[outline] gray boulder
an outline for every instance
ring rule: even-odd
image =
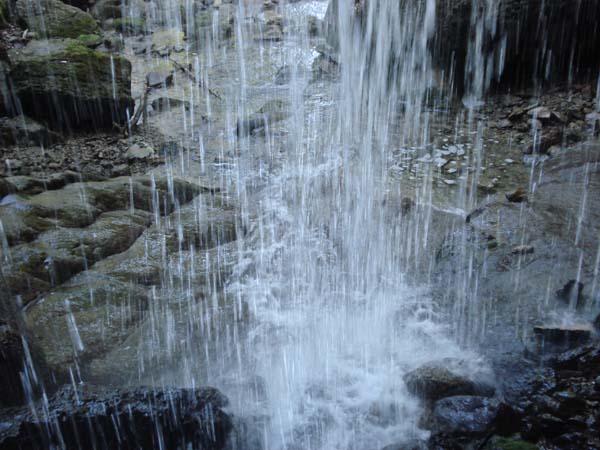
[[[47,145],[51,139],[51,134],[44,126],[33,120],[23,115],[11,118],[5,117],[0,118],[0,145],[11,145],[15,144],[28,145]]]
[[[243,137],[256,133],[280,121],[287,119],[291,114],[289,110],[290,105],[283,101],[279,100],[271,100],[264,104],[259,110],[245,118],[238,118],[236,130],[238,136]]]
[[[96,18],[101,21],[105,21],[110,19],[121,18],[122,16],[122,6],[120,0],[98,0],[94,5],[90,12]]]
[[[437,433],[480,436],[485,434],[490,431],[493,426],[498,413],[499,407],[498,402],[488,398],[477,396],[455,396],[440,400],[435,405],[433,412],[433,432]]]
[[[16,9],[19,19],[25,23],[28,29],[38,34],[38,36],[48,38],[76,38],[81,35],[99,34],[99,27],[91,15],[78,8],[66,4],[58,0],[17,0],[16,5]]]
[[[57,378],[66,377],[69,367],[73,367],[79,361],[86,361],[102,355],[121,343],[128,337],[143,318],[148,302],[148,296],[142,288],[121,282],[113,277],[96,272],[89,271],[76,277],[46,294],[27,311],[26,323],[30,330],[35,342],[39,344],[47,359],[48,367]]]
[[[474,378],[472,370],[466,361],[450,358],[446,358],[439,361],[435,361],[427,363],[408,373],[403,378],[409,392],[427,401],[435,401],[447,397],[459,395],[473,395],[492,396],[496,389],[483,377]]]

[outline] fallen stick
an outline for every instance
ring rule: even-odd
[[[169,59],[177,69],[183,72],[196,84],[201,87],[204,87],[202,81],[196,78],[196,76],[192,73],[191,72],[189,68],[187,68],[171,58],[169,58]],[[209,93],[220,100],[223,98],[211,89],[207,87],[206,88]]]
[[[146,120],[147,114],[146,114],[148,98],[151,88],[146,84],[144,95],[143,95],[141,104],[135,112],[132,118],[129,122],[127,128],[126,126],[125,133],[126,133],[130,130],[133,132],[137,127],[137,123],[142,115],[144,115],[144,125]]]

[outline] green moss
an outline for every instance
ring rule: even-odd
[[[102,43],[102,39],[99,35],[93,34],[83,34],[78,37],[77,40],[79,42],[83,45],[90,48],[94,48],[98,46]]]
[[[79,40],[68,39],[63,41],[48,41],[50,45],[49,50],[39,49],[31,44],[21,52],[15,52],[11,58],[14,62],[13,71],[20,74],[17,83],[19,90],[25,90],[33,92],[46,92],[49,82],[53,87],[59,93],[71,93],[77,89],[77,97],[98,98],[113,98],[113,85],[111,68],[113,64],[118,97],[128,97],[129,93],[131,66],[127,59],[117,56],[113,56],[112,61],[110,55],[91,49],[82,44]]]
[[[172,28],[174,29],[168,29],[157,31],[152,34],[152,44],[154,48],[159,49],[157,48],[174,47],[180,44],[184,41],[185,37],[184,33],[178,29]]]
[[[120,18],[114,19],[113,25],[117,31],[134,34],[142,33],[145,29],[146,26],[145,19],[141,18],[131,17],[124,18]]]
[[[59,57],[72,60],[68,62],[77,62],[72,59],[86,58],[90,61],[99,60],[105,62],[110,59],[110,56],[104,53],[98,52],[91,49],[86,46],[84,42],[77,40],[71,40],[67,41],[67,45],[63,51],[59,53]]]
[[[7,0],[0,0],[0,28],[3,28],[8,25],[9,21],[9,16],[8,5]]]
[[[212,14],[208,11],[203,11],[196,15],[196,25],[200,27],[210,26],[212,23]]]
[[[61,23],[55,23],[53,27],[48,27],[48,33],[49,37],[68,38],[76,38],[82,35],[89,35],[99,33],[99,28],[94,19],[88,14],[85,13],[81,14],[75,14],[71,16],[66,20]]]
[[[43,37],[54,38],[76,38],[83,34],[99,34],[100,30],[94,18],[89,14],[75,7],[66,4],[58,0],[41,0],[34,2],[23,0],[16,1],[16,9],[19,17],[26,22],[28,28]]]
[[[504,437],[496,437],[484,448],[488,449],[509,450],[538,450],[538,446],[529,442],[522,440],[518,438]]]

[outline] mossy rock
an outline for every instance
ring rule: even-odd
[[[88,271],[75,277],[69,282],[45,294],[43,300],[34,304],[27,310],[25,321],[32,331],[34,342],[38,343],[45,355],[50,369],[60,374],[68,371],[69,365],[74,363],[76,358],[81,362],[100,356],[125,340],[143,316],[143,311],[147,305],[147,295],[143,288],[118,281],[112,277],[92,271]]]
[[[96,34],[83,34],[85,35],[80,35],[77,39],[78,42],[85,46],[89,48],[95,48],[101,45],[103,41],[102,40],[101,36]]]
[[[484,450],[538,450],[538,446],[532,443],[523,440],[518,437],[499,437],[494,437],[485,445]]]
[[[213,16],[212,18],[212,16],[213,12],[209,10],[207,11],[203,11],[199,13],[195,16],[196,18],[196,25],[200,27],[208,27],[212,25]]]
[[[126,176],[103,181],[68,184],[61,189],[44,191],[30,198],[18,195],[13,202],[0,206],[0,216],[6,240],[10,246],[33,241],[42,233],[57,227],[68,228],[81,228],[90,227],[100,214],[117,210],[129,210],[132,199],[134,208],[153,213],[155,209],[154,202],[155,195],[159,195],[160,214],[169,214],[174,211],[176,204],[188,203],[203,190],[199,186],[177,178],[171,180],[162,176],[153,180],[148,176],[136,177],[132,180]],[[86,193],[85,200],[81,199],[81,193],[84,189]],[[4,190],[10,192],[11,187],[4,186]]]
[[[76,38],[81,35],[99,34],[100,30],[98,25],[91,15],[75,7],[66,4],[58,0],[42,0],[38,1],[28,0],[17,0],[16,5],[16,9],[19,19],[24,22],[29,30],[36,32],[39,36],[47,38]]]
[[[140,34],[144,32],[146,27],[146,23],[145,19],[136,17],[127,17],[125,18],[118,18],[114,19],[113,24],[114,28],[118,31],[127,34]]]
[[[127,110],[132,113],[134,104],[131,94],[131,64],[126,58],[113,56],[90,49],[77,40],[71,39],[62,40],[31,41],[26,47],[9,51],[9,55],[12,65],[10,75],[16,96],[18,97],[24,111],[28,116],[45,122],[54,130],[70,133],[75,130],[87,129],[98,130],[112,127],[114,123],[126,124]]]
[[[116,32],[108,32],[103,37],[103,42],[105,47],[114,53],[122,50],[124,46],[124,41],[122,35]]]
[[[152,46],[154,50],[166,48],[170,49],[171,48],[182,45],[185,39],[185,36],[183,32],[176,28],[172,28],[168,29],[164,29],[154,32],[152,36]]]
[[[0,0],[0,28],[3,28],[7,26],[9,22],[9,13],[7,0]]]
[[[91,10],[91,14],[98,19],[102,21],[109,19],[120,18],[122,15],[122,9],[120,0],[100,0],[96,2]]]
[[[0,145],[4,146],[18,144],[41,145],[47,145],[56,137],[51,135],[45,127],[25,116],[21,115],[10,118],[8,117],[0,117]]]
[[[226,39],[233,37],[234,23],[234,19],[235,17],[231,10],[224,8],[217,11],[211,10],[200,11],[195,16],[195,27],[201,29],[203,28],[212,30],[213,22],[216,17],[219,38]]]

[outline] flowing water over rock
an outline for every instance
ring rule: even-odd
[[[521,93],[485,100],[488,91],[538,75],[540,64],[551,64],[554,49],[562,71],[563,49],[552,37],[532,72],[514,73],[515,38],[507,26],[515,15],[504,3],[485,0],[459,1],[453,10],[445,1],[338,1],[262,2],[98,0],[88,13],[57,1],[18,0],[15,12],[36,36],[19,38],[9,53],[11,82],[2,87],[3,111],[15,115],[2,142],[18,145],[6,149],[0,218],[2,240],[3,338],[12,350],[5,359],[23,373],[6,379],[20,392],[34,414],[36,394],[69,384],[69,390],[41,402],[42,417],[93,417],[100,437],[106,424],[97,412],[97,398],[106,398],[114,421],[125,420],[117,397],[129,398],[137,414],[146,398],[159,399],[153,412],[160,430],[181,429],[181,434],[158,431],[147,441],[123,424],[122,448],[176,446],[222,448],[230,427],[229,448],[258,450],[423,448],[432,433],[431,448],[482,448],[492,434],[520,433],[535,443],[548,422],[533,420],[537,406],[510,403],[533,378],[532,359],[543,358],[550,344],[563,348],[565,327],[578,345],[592,340],[591,320],[598,310],[597,172],[599,93],[584,85],[550,95]],[[600,85],[584,39],[571,52],[580,56],[569,79],[584,75]],[[83,32],[61,29],[61,13],[87,26]],[[132,389],[129,393],[89,389],[88,383]],[[469,30],[462,53],[453,50],[463,25]],[[524,361],[534,335],[542,350]],[[457,434],[470,440],[464,447],[443,439]],[[503,426],[506,417],[522,419],[524,428]],[[175,398],[177,413],[164,406],[163,397]],[[586,383],[599,383],[593,372],[582,371]],[[12,424],[0,431],[23,440]],[[17,413],[27,430],[36,419]],[[540,5],[532,15],[559,14]],[[83,130],[96,133],[93,139],[68,134]],[[208,431],[213,411],[219,433]],[[440,67],[451,52],[455,66]],[[570,390],[569,375],[555,376]],[[584,140],[565,158],[563,149]],[[44,69],[51,72],[55,84],[47,84]],[[594,442],[586,430],[581,446]],[[52,440],[66,430],[56,425]],[[209,384],[228,397],[204,389]]]
[[[235,414],[243,420],[252,419],[242,440],[246,449],[251,438],[259,448],[375,448],[424,434],[417,429],[418,405],[404,390],[401,374],[423,361],[457,353],[457,348],[433,322],[431,300],[426,285],[409,284],[406,263],[415,264],[427,247],[427,231],[417,226],[427,222],[430,206],[420,204],[411,214],[387,213],[383,205],[397,203],[415,189],[389,179],[389,140],[402,138],[406,144],[420,145],[426,138],[421,127],[422,102],[430,81],[428,67],[388,77],[395,69],[390,49],[394,44],[414,60],[410,67],[427,63],[426,43],[432,27],[428,10],[423,20],[419,8],[405,12],[414,22],[412,28],[404,30],[399,43],[392,43],[384,26],[373,42],[365,42],[348,9],[341,18],[347,38],[340,51],[341,81],[337,84],[307,77],[314,55],[304,34],[284,38],[284,42],[262,48],[244,38],[247,31],[240,26],[237,44],[245,50],[236,59],[241,84],[225,97],[237,100],[232,108],[241,118],[248,114],[266,130],[241,134],[235,145],[231,168],[224,170],[224,177],[238,177],[239,200],[248,233],[239,246],[236,263],[223,293],[226,302],[234,303],[234,323],[216,324],[217,330],[200,331],[196,351],[191,345],[172,371],[154,374],[168,383],[198,383],[203,372],[229,395]],[[278,60],[292,69],[288,85],[279,89],[263,72]],[[286,104],[286,117],[276,116],[272,100],[254,119],[250,104],[273,97]],[[391,13],[389,28],[400,27],[400,13],[390,3],[372,17],[378,22]],[[297,20],[299,29],[308,28],[302,11],[290,10],[283,19]],[[252,57],[258,50],[267,53],[258,68]],[[368,49],[373,45],[384,60],[374,62]],[[325,4],[303,4],[322,13]],[[412,196],[430,195],[428,185]],[[412,233],[416,241],[409,241],[405,233]],[[390,129],[399,113],[403,118]],[[401,80],[401,89],[389,88]]]

